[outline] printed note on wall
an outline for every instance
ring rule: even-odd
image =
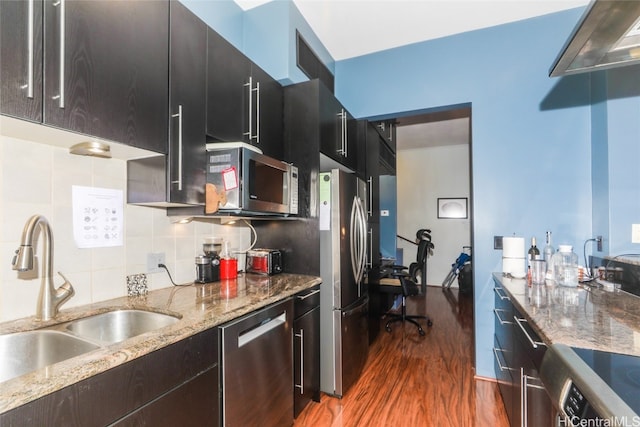
[[[78,248],[86,248],[123,246],[123,213],[124,207],[123,190],[76,186],[72,186],[73,219],[74,239]]]

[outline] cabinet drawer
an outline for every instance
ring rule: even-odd
[[[299,293],[295,295],[294,304],[294,318],[296,319],[300,317],[309,311],[320,305],[320,287],[319,285]]]
[[[520,315],[521,314],[514,310],[514,324],[513,328],[514,332],[514,345],[526,349],[525,353],[532,362],[535,368],[539,369],[546,349],[546,345],[532,328],[524,317]]]

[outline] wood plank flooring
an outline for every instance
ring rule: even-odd
[[[423,324],[427,336],[421,337],[414,325],[396,323],[391,333],[385,331],[383,318],[380,334],[371,347],[367,364],[361,378],[341,399],[322,394],[320,403],[311,402],[295,421],[294,427],[416,426],[507,427],[509,424],[496,382],[474,379],[473,360],[473,340],[472,297],[458,294],[457,289],[443,290],[439,287],[430,286],[425,297],[415,297],[407,303],[407,314],[428,314],[434,322],[433,327],[428,328]]]

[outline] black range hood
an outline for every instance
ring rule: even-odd
[[[550,76],[554,77],[640,63],[640,1],[634,0],[595,0],[590,3],[550,70]]]

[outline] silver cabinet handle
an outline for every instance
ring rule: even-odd
[[[60,16],[59,21],[60,27],[59,32],[60,36],[59,53],[60,57],[59,70],[59,94],[53,97],[53,99],[58,99],[59,108],[65,108],[65,90],[64,86],[65,78],[65,17],[66,13],[65,6],[65,0],[59,0],[52,5],[55,7],[60,6]]]
[[[372,243],[373,239],[372,237],[373,231],[371,228],[368,230],[369,240],[369,249],[368,260],[366,265],[370,268],[372,268],[373,249],[373,245]]]
[[[295,384],[295,388],[296,387],[300,389],[300,395],[304,394],[304,334],[304,330],[300,329],[300,334],[293,334],[300,339],[300,384]]]
[[[393,142],[393,123],[389,123],[389,138],[388,138],[390,142]]]
[[[298,300],[303,300],[312,296],[320,292],[320,290],[318,289],[316,289],[302,296],[298,295],[296,295],[296,298],[300,299]]]
[[[501,300],[510,300],[510,298],[505,294],[504,293],[503,289],[496,287],[494,287],[494,291],[498,296]],[[502,290],[502,295],[501,293]]]
[[[538,385],[529,383],[529,380],[540,381],[540,379],[535,377],[530,376],[524,373],[524,368],[520,368],[521,376],[521,427],[528,427],[528,390],[529,388],[541,390],[546,390],[543,386]]]
[[[259,144],[260,142],[260,84],[259,80],[256,84],[256,131],[255,138],[257,143]]]
[[[535,341],[532,338],[527,332],[524,328],[521,322],[527,322],[526,319],[520,319],[515,316],[514,315],[514,319],[534,349],[537,349],[539,345],[547,347],[546,346],[543,342]]]
[[[243,86],[248,87],[248,98],[249,96],[248,103],[248,131],[242,134],[247,135],[249,140],[253,139],[252,138],[252,122],[253,98],[252,100],[253,83],[252,76],[249,76],[249,82]]]
[[[248,87],[248,94],[249,98],[248,107],[248,131],[243,133],[244,135],[248,136],[249,141],[255,139],[259,144],[260,112],[260,86],[259,82],[256,82],[256,88],[253,87],[253,79],[251,75],[249,78],[249,82],[243,86]],[[253,130],[253,92],[256,92],[256,100],[257,104],[256,109],[256,125],[257,127],[255,136]]]
[[[248,329],[248,332],[241,333],[238,337],[238,347],[241,347],[247,344],[281,325],[286,323],[286,310],[278,316],[269,320],[265,323],[261,324],[257,327]]]
[[[26,90],[27,88],[27,97],[32,99],[34,96],[34,90],[33,86],[34,78],[34,13],[34,0],[29,0],[28,5],[28,42],[27,51],[28,57],[28,72]]]
[[[178,114],[172,114],[172,118],[178,118],[178,179],[170,182],[178,184],[178,191],[182,191],[182,183],[183,151],[182,146],[183,148],[183,107],[180,103],[178,106]]]
[[[347,157],[347,153],[346,134],[345,129],[346,113],[344,109],[342,109],[342,119],[341,123],[342,133],[342,150],[345,157]]]
[[[506,366],[503,366],[498,355],[498,352],[504,352],[504,350],[500,349],[494,347],[493,350],[495,359],[496,359],[500,371],[506,371],[513,370],[513,369]]]
[[[506,320],[504,320],[500,317],[499,312],[505,312],[505,310],[497,309],[495,309],[493,310],[496,317],[499,321],[501,325],[509,324],[513,324],[514,323]]]
[[[368,196],[369,201],[368,212],[367,212],[370,217],[373,216],[372,205],[372,201],[373,185],[372,180],[373,182],[373,178],[371,175],[368,180],[369,188],[369,198]]]
[[[341,139],[341,145],[339,150],[337,150],[337,153],[344,156],[345,155],[344,144],[344,123],[343,114],[344,110],[342,108],[341,110],[337,115],[340,119]]]

